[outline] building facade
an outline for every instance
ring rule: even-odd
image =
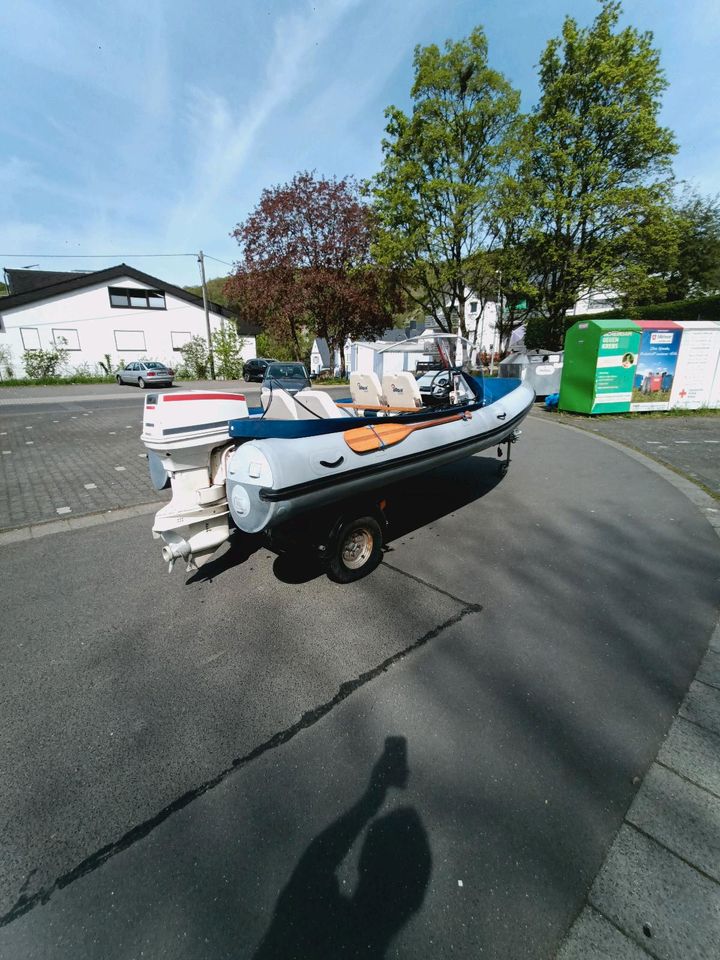
[[[109,355],[113,368],[134,360],[153,359],[175,368],[181,361],[180,348],[195,336],[206,338],[206,324],[202,298],[122,264],[105,270],[81,274],[59,274],[37,271],[39,285],[33,285],[32,270],[6,270],[11,294],[0,299],[0,347],[5,347],[14,376],[24,376],[23,356],[26,351],[47,350],[61,347],[68,351],[67,369],[97,372],[99,363]],[[209,303],[210,326],[213,331],[225,323],[238,324],[231,313],[218,304]],[[240,327],[238,331],[243,340],[242,353],[245,360],[256,355],[255,330]]]

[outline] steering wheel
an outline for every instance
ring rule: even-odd
[[[442,398],[446,397],[449,391],[450,378],[448,372],[443,370],[436,373],[433,378],[430,385],[430,393],[432,397],[438,398]]]

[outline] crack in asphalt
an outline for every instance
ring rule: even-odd
[[[113,857],[144,838],[171,816],[222,782],[230,775],[267,752],[282,746],[302,731],[310,728],[358,689],[364,686],[471,614],[481,612],[483,606],[462,600],[410,574],[405,575],[449,597],[461,604],[461,610],[376,666],[341,684],[333,698],[303,713],[297,722],[277,733],[243,756],[235,759],[219,773],[210,779],[183,794],[153,816],[134,827],[115,841],[104,846],[55,880],[50,886],[41,888],[29,896],[24,892],[35,869],[27,878],[13,907],[0,918],[0,927],[4,927],[39,905],[47,903],[53,894],[100,867]]]

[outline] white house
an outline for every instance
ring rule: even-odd
[[[8,347],[15,376],[23,371],[23,352],[62,346],[69,351],[68,366],[72,368],[88,365],[93,372],[108,353],[113,365],[144,358],[162,361],[172,367],[180,361],[179,349],[194,336],[206,337],[206,324],[202,298],[124,264],[103,270],[86,273],[62,273],[28,270],[5,270],[11,294],[0,298],[0,347]],[[222,323],[238,323],[230,312],[218,304],[208,303],[211,329],[218,329]],[[249,359],[256,355],[255,330],[238,324],[238,332],[243,338],[242,358]]]

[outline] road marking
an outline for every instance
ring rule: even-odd
[[[97,489],[97,485],[93,483],[88,483],[83,485],[86,490]]]
[[[2,431],[1,433],[0,431],[0,436],[5,436],[7,435],[7,431]]]
[[[71,512],[71,508],[69,507],[61,507],[56,509],[56,513],[60,515],[67,514]]]
[[[687,444],[691,443],[691,441],[685,440],[674,440],[676,441],[672,441],[676,444]]]
[[[72,414],[71,419],[77,419],[77,416]]]
[[[126,471],[126,467],[122,466],[116,466],[114,469],[119,472],[121,472]]]
[[[26,440],[25,445],[33,445],[34,443],[34,441],[27,441]]]
[[[658,444],[658,445],[662,442],[658,441],[649,441],[649,440],[645,442],[650,445],[654,445]]]
[[[111,431],[110,430],[109,435],[116,435],[116,431]]]
[[[133,428],[132,425],[128,425],[124,428],[127,429],[131,429]]]
[[[8,455],[12,453],[12,451],[10,450],[3,450],[2,453],[2,455]]]
[[[55,423],[59,423],[59,420],[54,420],[51,422]]]
[[[81,414],[84,416],[89,416],[89,413],[86,412],[86,413]]]
[[[26,430],[31,430],[34,428],[31,426],[26,426]]]
[[[713,444],[720,443],[720,440],[712,440],[706,439],[702,442]]]

